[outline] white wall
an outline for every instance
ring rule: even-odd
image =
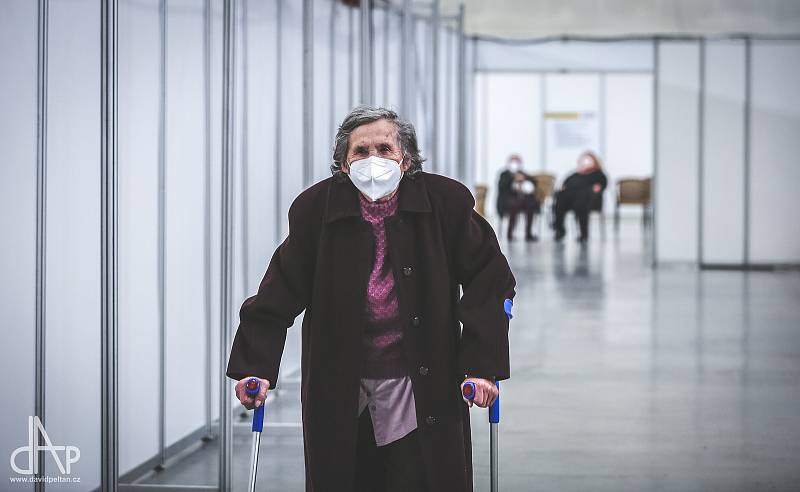
[[[797,224],[797,184],[800,180],[800,90],[800,43],[756,41],[752,45],[751,154],[750,173],[748,177],[751,183],[750,216],[750,262],[757,264],[764,263],[800,263],[800,234]]]
[[[650,73],[615,73],[604,75],[605,99],[601,116],[604,126],[604,149],[602,153],[609,180],[608,190],[605,194],[605,209],[609,214],[614,210],[616,193],[615,183],[622,178],[644,178],[652,176],[653,163],[653,77]],[[620,213],[624,215],[641,215],[641,207],[626,206],[621,208]]]
[[[663,42],[659,44],[657,111],[657,166],[654,180],[656,252],[659,261],[674,262],[693,262],[697,261],[698,239],[698,147],[699,64],[700,51],[698,42]]]
[[[0,454],[3,458],[3,480],[14,475],[8,459],[13,450],[28,443],[27,419],[34,414],[35,369],[34,365],[35,349],[36,190],[37,18],[36,3],[25,0],[14,0],[0,3],[0,58],[4,65],[4,74],[0,79],[0,167],[0,227],[4,231],[0,238],[0,301],[3,313],[0,347],[0,390],[4,396],[0,412]],[[33,491],[33,486],[19,485],[18,490]],[[21,457],[18,465],[27,466]]]
[[[578,158],[581,153],[587,150],[601,153],[599,115],[601,95],[600,91],[599,74],[546,74],[544,78],[544,90],[545,98],[543,112],[548,113],[587,113],[593,115],[589,120],[595,122],[590,132],[591,138],[597,144],[587,147],[560,147],[554,146],[554,119],[545,119],[544,161],[540,163],[541,168],[556,175],[557,187],[570,174],[575,170]]]
[[[558,41],[529,44],[498,42],[487,40],[479,40],[476,62],[476,69],[483,71],[511,71],[520,70],[551,71],[566,70],[590,72],[595,71],[635,71],[650,70],[652,66],[652,44],[648,41],[615,42],[601,43],[570,41]]]
[[[752,41],[749,66],[745,41],[706,41],[703,70],[701,71],[701,42],[662,42],[659,49],[658,137],[658,164],[656,176],[656,259],[660,263],[683,262],[713,266],[800,264],[800,237],[794,224],[795,184],[800,177],[796,163],[800,148],[797,137],[800,132],[800,90],[795,82],[799,76],[800,46],[798,42]],[[750,76],[749,111],[747,81]]]
[[[703,103],[703,180],[702,189],[703,211],[702,262],[711,264],[740,263],[744,261],[744,190],[745,142],[744,138],[745,110],[745,41],[716,41],[706,43],[705,64],[705,91]]]
[[[100,78],[100,54],[96,47],[100,35],[99,24],[86,21],[100,16],[100,5],[96,2],[85,0],[79,2],[55,1],[50,3],[48,110],[47,271],[47,308],[46,409],[48,434],[55,443],[79,446],[82,456],[74,472],[88,488],[99,484],[100,466],[100,431],[96,424],[100,419],[100,352],[96,349],[100,344],[100,239],[100,155],[97,151],[100,144]],[[75,489],[73,483],[48,484],[48,489],[59,490]],[[49,461],[46,475],[56,473],[54,463]]]

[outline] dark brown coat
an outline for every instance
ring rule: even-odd
[[[431,491],[472,491],[471,443],[468,408],[460,398],[460,384],[465,375],[500,380],[509,378],[508,321],[503,308],[504,299],[514,297],[515,280],[490,225],[473,210],[474,200],[467,187],[449,178],[421,172],[401,179],[397,214],[386,220],[388,256],[397,282],[401,315],[405,320],[404,348],[415,396],[422,454]],[[370,226],[361,219],[358,192],[350,181],[332,177],[320,182],[300,194],[289,209],[289,235],[274,254],[256,295],[243,302],[226,374],[236,380],[253,375],[276,383],[287,330],[303,310],[302,343],[302,399],[307,491],[352,491],[356,451],[357,415],[367,283],[374,257],[374,241]]]

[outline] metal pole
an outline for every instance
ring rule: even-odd
[[[348,102],[348,109],[352,109],[354,100],[354,23],[354,9],[350,8],[348,12],[348,94],[347,98]]]
[[[545,117],[547,110],[547,74],[542,72],[540,79],[540,89],[539,93],[540,99],[540,166],[543,172],[547,170],[547,121]]]
[[[34,414],[39,417],[42,425],[46,426],[45,412],[46,366],[46,267],[47,155],[47,118],[48,50],[49,0],[38,0],[38,11],[37,41],[38,45],[37,62],[37,160],[36,187],[36,287],[35,354],[35,391]],[[43,492],[45,485],[41,480],[45,475],[45,451],[41,450],[33,456],[35,473],[38,480],[35,485],[36,492]],[[45,444],[43,436],[39,435],[38,442],[41,446]]]
[[[697,213],[697,260],[698,266],[702,266],[704,262],[704,219],[703,215],[704,209],[704,148],[705,103],[706,79],[705,69],[706,47],[705,39],[699,39],[699,79],[698,102],[698,149],[697,192],[698,196]]]
[[[499,431],[497,423],[490,423],[490,478],[491,482],[490,487],[491,492],[499,492],[498,467],[498,452],[499,438],[498,440]]]
[[[204,177],[203,200],[204,216],[203,271],[204,313],[205,349],[205,413],[206,431],[203,439],[208,442],[211,438],[212,414],[212,383],[214,376],[211,349],[212,340],[211,323],[212,314],[211,309],[211,212],[211,142],[212,135],[211,120],[211,33],[212,29],[211,18],[211,0],[204,0],[204,31],[203,35],[204,47],[204,76]]]
[[[118,305],[117,301],[118,267],[118,117],[117,109],[118,53],[118,0],[103,0],[101,4],[101,296],[101,441],[101,489],[105,492],[116,492],[118,484],[118,328]]]
[[[458,71],[457,75],[458,89],[458,102],[457,106],[458,112],[457,122],[458,126],[458,151],[457,166],[458,172],[456,177],[460,180],[466,180],[466,173],[465,150],[466,142],[466,116],[464,107],[466,103],[465,92],[465,46],[464,23],[464,5],[460,4],[457,23],[458,41]]]
[[[360,104],[373,104],[373,57],[372,34],[372,0],[360,0]]]
[[[383,58],[383,63],[384,75],[382,80],[383,82],[383,94],[382,105],[386,107],[390,107],[389,88],[389,78],[388,74],[389,55],[390,23],[391,9],[389,4],[386,4],[384,8],[383,39],[383,50],[382,54]]]
[[[598,125],[599,143],[598,141],[600,157],[602,159],[606,159],[606,131],[605,124],[606,120],[605,115],[606,109],[605,105],[606,85],[605,73],[599,73],[598,76]]]
[[[412,87],[413,81],[413,61],[412,56],[413,52],[412,25],[413,21],[412,0],[403,0],[402,21],[402,38],[399,44],[402,75],[401,78],[401,106],[403,115],[406,119],[410,119],[413,105]]]
[[[445,47],[446,57],[444,83],[445,88],[444,95],[444,132],[446,136],[445,146],[442,150],[443,162],[446,167],[445,173],[451,176],[455,175],[453,167],[453,136],[455,135],[453,131],[453,83],[454,79],[453,74],[453,37],[452,33],[446,32],[446,38],[447,42]]]
[[[329,32],[329,81],[328,85],[329,91],[328,95],[329,99],[329,138],[332,138],[336,131],[335,118],[336,96],[336,25],[337,1],[331,1]]]
[[[430,154],[432,158],[432,171],[441,171],[439,151],[439,90],[440,70],[439,66],[440,54],[440,0],[432,0],[432,7],[432,90],[431,95],[432,113]]]
[[[249,478],[248,488],[248,492],[255,492],[256,488],[256,473],[258,468],[259,454],[261,432],[256,432],[252,442],[251,451],[251,465],[252,469],[251,474]]]
[[[748,36],[745,40],[745,81],[744,128],[744,195],[743,199],[744,203],[743,246],[743,259],[745,267],[750,264],[750,219],[751,189],[750,185],[751,171],[751,126],[752,108],[751,104],[752,92],[752,40]]]
[[[481,103],[481,130],[480,134],[481,142],[481,167],[484,172],[484,176],[488,182],[489,179],[493,179],[493,177],[489,175],[489,163],[488,140],[489,105],[488,101],[489,97],[489,74],[483,74],[481,88],[482,92]]]
[[[470,109],[468,118],[471,124],[469,126],[470,154],[469,161],[473,171],[473,176],[477,179],[478,170],[477,155],[477,145],[476,122],[477,108],[475,107],[476,101],[476,85],[477,51],[477,40],[472,36],[471,41],[472,46],[471,53],[471,66],[469,82],[469,103]]]
[[[659,124],[658,112],[659,106],[659,52],[660,46],[659,39],[655,38],[653,42],[653,177],[651,181],[651,216],[652,239],[652,265],[654,269],[658,265],[657,253],[658,255],[657,243],[657,203],[658,195],[657,191],[658,187],[658,154],[659,150],[658,146]]]
[[[157,265],[158,271],[157,288],[159,323],[159,424],[158,432],[159,452],[159,462],[155,469],[163,471],[166,461],[166,445],[165,441],[166,417],[165,407],[166,401],[166,289],[165,249],[166,237],[165,189],[166,185],[166,127],[167,31],[167,0],[159,0],[160,47],[159,70],[159,109],[158,132],[158,190],[157,194],[158,224],[158,254]]]
[[[314,175],[313,168],[314,116],[313,107],[314,103],[313,66],[314,59],[313,54],[314,33],[313,10],[313,0],[303,0],[303,147],[303,183],[306,188],[312,184]]]
[[[219,477],[218,486],[221,491],[231,491],[232,430],[231,425],[232,403],[231,387],[226,378],[226,363],[230,348],[232,316],[232,241],[233,237],[232,176],[234,161],[233,148],[234,144],[235,78],[236,0],[223,0],[223,65],[222,94],[221,191],[220,237],[221,241],[220,278],[220,387],[220,451],[218,471]]]
[[[275,152],[274,156],[275,168],[274,190],[275,202],[275,243],[277,244],[281,242],[283,220],[282,209],[282,171],[281,167],[282,157],[282,67],[282,22],[283,0],[276,0],[276,57],[275,82],[276,86],[275,95]]]
[[[248,194],[248,169],[249,165],[248,140],[248,108],[249,104],[248,65],[248,10],[249,0],[240,0],[242,15],[242,53],[241,57],[242,69],[242,101],[241,130],[242,134],[241,143],[241,182],[240,186],[241,228],[241,246],[242,289],[243,295],[247,297],[249,286],[249,218],[248,205],[249,201]]]

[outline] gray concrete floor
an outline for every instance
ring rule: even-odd
[[[500,487],[508,491],[717,491],[800,490],[800,273],[700,271],[687,268],[650,269],[649,245],[637,221],[624,221],[619,236],[610,231],[604,242],[596,229],[588,246],[582,249],[572,238],[557,246],[547,237],[540,242],[504,244],[519,284],[511,331],[512,379],[503,384],[500,438]],[[259,490],[303,491],[302,431],[295,427],[266,428],[262,443]],[[145,478],[144,483],[215,484],[217,467],[216,444],[211,442],[156,476]],[[488,490],[488,427],[485,410],[472,409],[476,491]],[[249,464],[250,437],[247,426],[236,426],[234,472],[236,490],[244,490]],[[268,422],[295,422],[299,420],[298,392],[287,388],[268,409]]]

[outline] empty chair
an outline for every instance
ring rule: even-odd
[[[546,218],[547,224],[552,224],[553,219],[551,203],[554,191],[556,176],[549,173],[536,173],[531,175],[535,183],[535,190],[534,195],[537,201],[540,205],[540,209],[546,210],[550,216]],[[540,220],[540,227],[541,229],[543,221]]]
[[[651,218],[651,178],[640,179],[636,178],[622,178],[617,181],[616,188],[616,202],[614,216],[614,221],[615,229],[619,229],[620,207],[623,205],[638,205],[642,207],[642,222],[643,226],[649,225]]]
[[[485,204],[488,191],[488,186],[480,184],[475,184],[475,198],[476,202],[475,209],[480,215],[484,217],[486,216],[485,209]]]

